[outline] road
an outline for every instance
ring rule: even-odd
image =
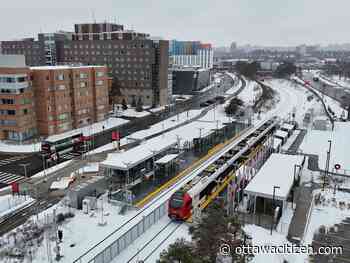
[[[93,149],[97,148],[111,142],[111,135],[113,131],[118,130],[123,138],[137,131],[149,128],[150,126],[163,120],[190,109],[198,108],[200,103],[204,102],[207,100],[224,93],[228,89],[232,86],[232,82],[231,78],[225,75],[223,80],[223,84],[219,87],[210,89],[202,93],[192,97],[191,99],[184,102],[179,102],[168,110],[140,118],[136,118],[132,119],[127,123],[114,129],[107,130],[102,133],[93,136]],[[23,164],[29,164],[26,168],[27,176],[30,177],[44,169],[42,159],[40,155],[36,153],[32,154],[0,154],[0,182],[5,182],[8,184],[0,183],[0,188],[1,188],[14,181],[24,179],[25,171]],[[63,161],[74,158],[74,156],[68,156]]]
[[[313,80],[313,76],[314,76],[312,72],[304,72],[303,75],[303,79],[309,81],[312,87],[324,94],[334,99],[342,104],[344,103],[348,103],[348,102],[350,95],[349,90],[341,87],[340,86],[335,88],[335,87],[326,84],[320,81],[315,81]]]

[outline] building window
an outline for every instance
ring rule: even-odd
[[[86,82],[80,82],[80,86],[81,88],[85,88],[87,86]]]
[[[100,86],[104,84],[104,81],[102,80],[97,80],[96,83],[97,86]]]
[[[60,74],[58,75],[57,76],[57,80],[64,80],[64,74]]]
[[[99,77],[103,77],[104,76],[104,72],[102,71],[100,71],[96,73],[96,76]]]
[[[80,73],[80,79],[84,79],[88,77],[88,74],[86,73]]]
[[[65,85],[58,85],[58,88],[56,89],[61,90],[65,90],[66,86],[65,88]]]

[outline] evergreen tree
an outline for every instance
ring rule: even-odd
[[[201,261],[195,256],[194,251],[191,243],[186,241],[186,240],[182,238],[177,240],[172,244],[168,247],[168,249],[163,251],[160,255],[160,261],[159,259],[157,263],[180,263],[178,262],[185,263],[198,263]]]
[[[225,111],[227,115],[231,116],[235,114],[236,114],[236,113],[239,108],[240,107],[244,105],[243,101],[238,98],[234,98],[230,101],[229,106],[228,104],[225,108]]]

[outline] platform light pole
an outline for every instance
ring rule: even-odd
[[[329,146],[329,148],[327,152],[326,165],[324,174],[323,181],[322,191],[324,191],[325,187],[325,184],[326,176],[328,176],[329,170],[330,159],[331,151],[332,141],[330,140],[328,140]]]
[[[202,130],[205,128],[201,127],[197,129],[199,129],[199,137],[201,140],[202,136]]]
[[[27,163],[23,164],[18,164],[24,168],[24,177],[27,178],[27,166],[31,164],[30,163]]]
[[[293,182],[293,189],[292,194],[293,192],[292,201],[292,208],[294,207],[294,203],[295,191],[294,186],[295,188],[295,182],[299,180],[297,179],[296,181],[296,170],[297,166],[299,169],[299,173],[300,175],[300,171],[302,167],[300,166],[302,165],[295,164],[294,167]]]
[[[274,222],[274,209],[275,203],[274,205],[275,201],[275,191],[276,189],[280,189],[280,187],[278,186],[273,186],[273,191],[272,206],[272,212],[271,221],[271,225],[270,234],[272,235],[273,228]]]

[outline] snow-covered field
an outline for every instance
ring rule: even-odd
[[[258,100],[262,93],[262,89],[258,83],[254,81],[248,80],[246,80],[247,84],[245,88],[243,90],[238,96],[238,98],[245,102],[245,105],[253,106],[256,100]]]
[[[153,134],[155,134],[167,129],[172,128],[196,117],[199,116],[202,111],[203,110],[189,110],[191,111],[184,112],[160,122],[153,125],[150,128],[136,132],[128,136],[128,138],[137,140],[141,140]]]
[[[315,154],[319,156],[319,167],[324,170],[327,157],[327,153],[329,146],[328,140],[332,140],[332,147],[330,157],[330,169],[332,170],[335,164],[340,164],[342,170],[347,170],[347,173],[350,173],[350,155],[348,154],[348,150],[350,147],[350,141],[348,138],[350,131],[350,122],[335,122],[334,131],[329,131],[309,130],[309,131],[300,147],[300,148],[304,153]]]

